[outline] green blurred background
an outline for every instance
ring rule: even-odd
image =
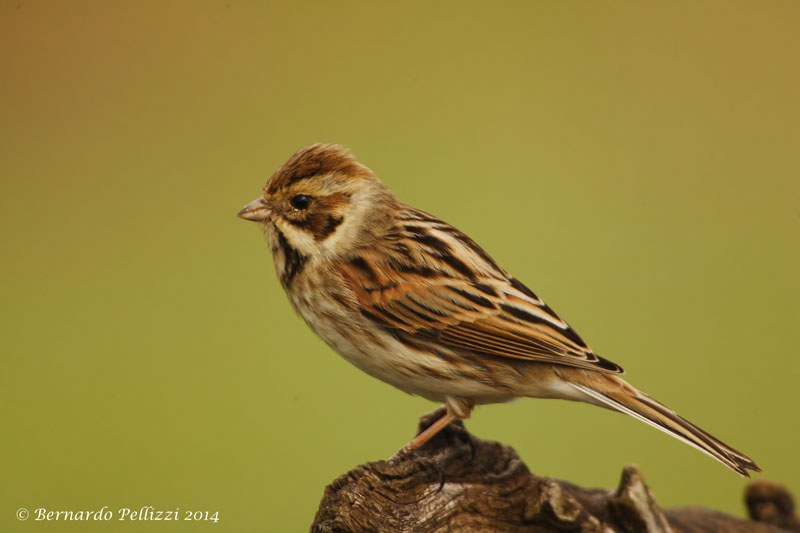
[[[626,367],[630,381],[758,461],[766,476],[800,492],[798,319],[800,315],[800,6],[795,2],[552,2],[348,3],[22,1],[0,1],[0,216],[2,473],[0,531],[100,531],[133,530],[300,531],[308,528],[326,484],[358,463],[389,457],[412,436],[418,417],[436,406],[375,381],[338,358],[295,317],[275,277],[268,249],[257,226],[234,217],[240,206],[256,197],[267,177],[297,149],[318,140],[346,144],[404,200],[461,227],[568,319],[597,352]],[[663,506],[704,505],[741,515],[745,481],[699,452],[628,417],[568,402],[524,400],[478,409],[467,425],[475,434],[513,445],[534,472],[593,486],[615,486],[623,464],[637,463]],[[220,511],[218,524],[64,523],[17,522],[15,509],[96,510],[100,506]]]

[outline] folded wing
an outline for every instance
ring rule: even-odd
[[[352,289],[362,314],[400,338],[438,344],[465,355],[475,354],[560,364],[612,373],[622,373],[619,366],[596,355],[569,325],[523,284],[503,271],[477,244],[453,227],[425,213],[409,208],[398,225],[397,231],[388,236],[389,249],[365,250],[342,267],[342,273]]]

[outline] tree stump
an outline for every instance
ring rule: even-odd
[[[311,528],[312,532],[481,532],[535,533],[571,531],[585,533],[719,533],[773,533],[800,532],[800,522],[795,514],[792,497],[783,487],[766,481],[753,482],[747,489],[746,499],[751,520],[743,520],[712,510],[696,507],[662,510],[655,501],[637,468],[631,465],[623,469],[620,485],[616,490],[582,488],[565,481],[533,475],[511,447],[476,438],[467,432],[460,421],[449,426],[414,454],[399,454],[388,460],[363,464],[336,479],[326,488]],[[420,431],[433,421],[423,416]]]

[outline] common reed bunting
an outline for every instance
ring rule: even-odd
[[[691,445],[740,474],[761,470],[749,457],[735,450],[621,379],[622,367],[594,353],[578,334],[529,288],[504,270],[468,236],[438,218],[400,202],[374,174],[339,145],[316,144],[298,151],[269,179],[260,197],[244,207],[237,216],[261,224],[271,249],[277,274],[292,304],[314,332],[344,358],[368,374],[402,390],[444,404],[440,418],[403,448],[412,452],[455,419],[467,419],[475,405],[508,401],[517,397],[553,398],[580,401],[628,414]]]

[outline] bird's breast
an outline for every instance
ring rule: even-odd
[[[465,360],[460,364],[454,360],[425,349],[423,345],[415,346],[403,342],[382,327],[377,325],[361,314],[346,282],[342,279],[332,279],[328,276],[313,276],[314,269],[307,269],[287,291],[292,305],[314,332],[343,358],[369,375],[409,393],[425,397],[433,401],[444,402],[449,395],[475,399],[476,403],[489,403],[508,400],[511,396],[506,386],[498,388],[498,383],[491,383],[490,375],[475,373],[480,371]]]

